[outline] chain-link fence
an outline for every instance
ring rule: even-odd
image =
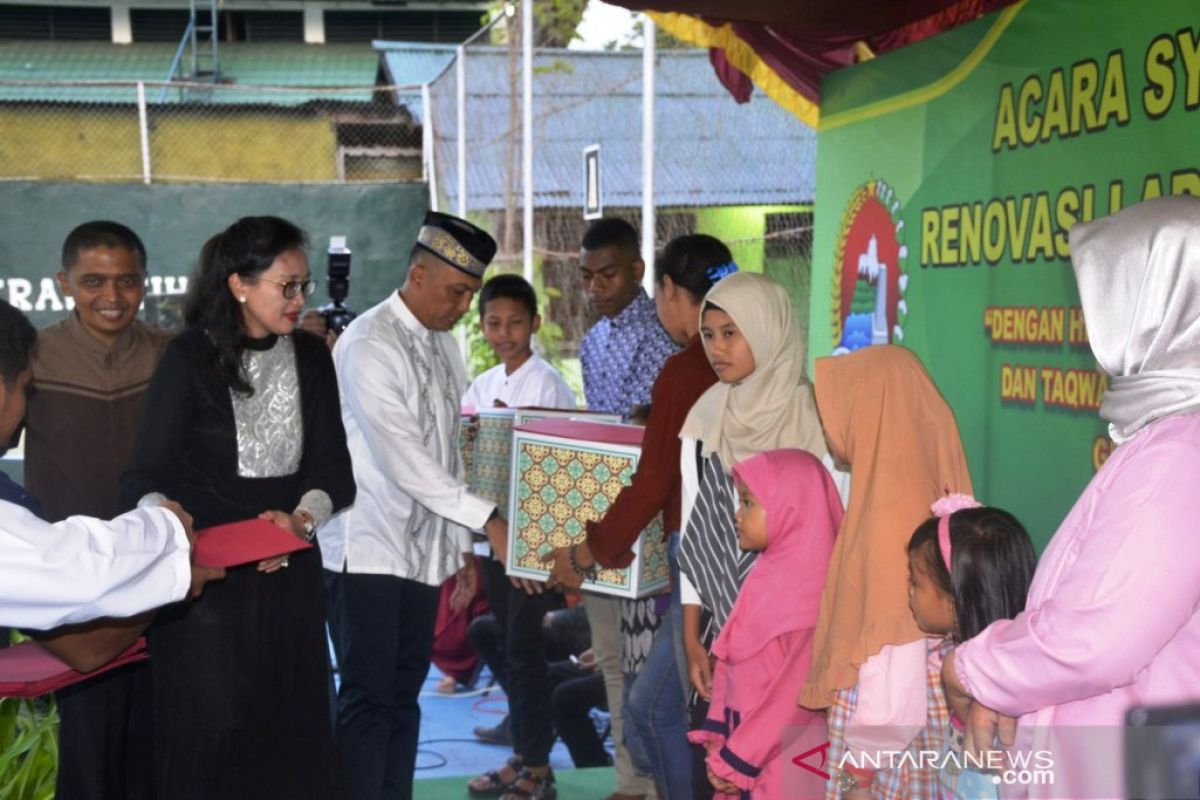
[[[420,86],[319,87],[315,88],[172,82],[98,81],[0,81],[0,180],[151,182],[327,183],[353,181],[424,181],[421,124],[397,97],[420,97]]]
[[[499,24],[501,44],[468,43],[428,85],[323,87],[137,81],[0,81],[0,180],[172,183],[312,183],[428,181],[433,200],[445,211],[464,212],[497,235],[500,269],[522,271],[522,59],[518,43],[520,14]],[[768,273],[790,286],[802,324],[807,313],[815,134],[763,95],[737,106],[714,77],[704,50],[660,50],[656,56],[653,191],[656,248],[682,233],[707,232],[727,242],[741,268]],[[532,110],[535,274],[549,303],[543,347],[551,357],[571,359],[591,322],[575,260],[586,224],[582,216],[584,188],[583,148],[601,146],[601,192],[605,215],[625,217],[641,229],[643,62],[641,50],[586,52],[543,47],[535,49]],[[378,44],[384,66],[392,58],[431,59],[429,45]],[[387,70],[388,75],[412,75],[403,69]]]
[[[803,325],[807,323],[816,134],[763,95],[739,107],[714,77],[705,50],[661,50],[656,57],[653,192],[656,250],[681,233],[708,233],[726,241],[742,269],[765,272],[789,286]],[[536,281],[544,286],[554,333],[552,358],[573,359],[584,333],[594,321],[583,294],[577,263],[578,248],[588,222],[584,220],[584,148],[599,143],[601,150],[601,190],[605,216],[622,216],[641,229],[643,60],[641,50],[588,52],[538,47],[533,57],[533,246]],[[428,123],[433,147],[432,180],[441,209],[467,215],[493,232],[501,245],[497,261],[506,272],[523,270],[522,79],[520,45],[469,44],[429,87]],[[519,14],[506,23],[503,39],[519,43]]]

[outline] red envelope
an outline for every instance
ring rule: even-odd
[[[218,568],[229,568],[308,549],[313,546],[271,522],[258,519],[253,519],[207,528],[197,532],[193,558],[197,565]]]
[[[128,664],[146,660],[149,656],[144,638],[139,638],[128,650],[101,668],[85,674],[76,671],[32,641],[27,641],[0,651],[0,697],[30,698],[40,696],[88,679]]]

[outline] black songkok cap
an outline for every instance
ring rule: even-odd
[[[458,269],[480,279],[497,251],[497,243],[487,232],[467,221],[451,215],[433,211],[428,211],[419,232],[416,245],[424,249]]]

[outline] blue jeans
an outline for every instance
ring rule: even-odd
[[[640,673],[626,689],[626,716],[625,737],[627,746],[639,772],[652,774],[658,786],[661,800],[692,800],[691,752],[687,738],[687,718],[685,687],[687,683],[686,662],[682,639],[682,609],[680,599],[677,553],[680,535],[675,531],[669,539],[669,557],[672,576],[672,590],[669,610],[656,633],[647,659]]]

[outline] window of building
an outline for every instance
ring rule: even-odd
[[[304,20],[302,11],[257,11],[218,11],[217,24],[220,42],[304,41]],[[190,15],[188,9],[160,9],[134,8],[130,15],[134,42],[180,42],[189,23]],[[197,10],[199,26],[208,26],[210,19],[208,10]]]
[[[463,41],[483,25],[479,11],[340,11],[326,10],[324,14],[325,36],[327,42],[365,42],[378,39],[400,41],[446,43],[457,43]]]
[[[111,41],[111,11],[106,7],[2,5],[0,9],[0,40],[88,40]]]
[[[376,111],[372,113],[344,113],[335,115],[335,127],[338,144],[338,175],[340,181],[419,181],[424,179],[420,129],[412,125],[410,119]]]
[[[228,11],[223,13],[223,27],[226,32],[226,41],[245,41],[249,42],[278,41],[304,42],[304,20],[302,11],[248,11],[238,12]]]
[[[178,43],[182,38],[189,23],[190,16],[188,9],[158,9],[134,8],[129,11],[133,42],[167,42]]]

